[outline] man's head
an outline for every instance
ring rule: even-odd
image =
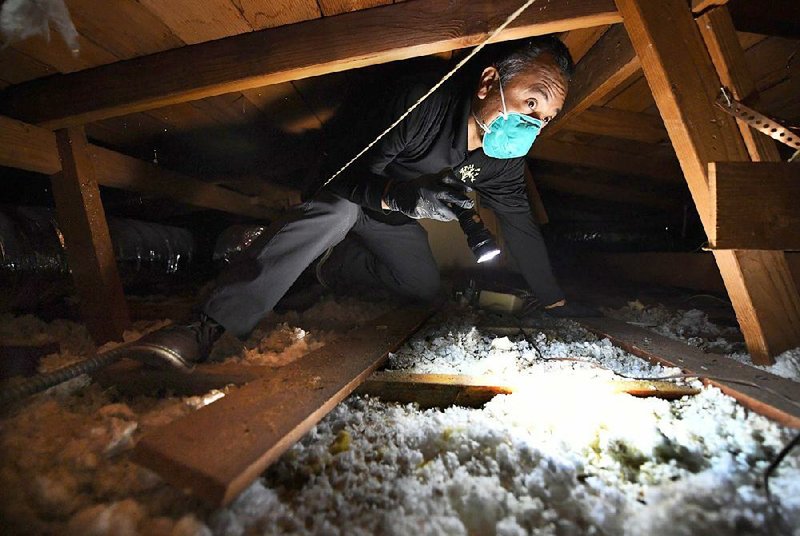
[[[554,118],[563,106],[566,95],[568,82],[571,78],[574,66],[568,50],[562,42],[553,36],[544,36],[521,41],[505,43],[495,50],[494,59],[480,74],[476,91],[473,98],[472,109],[473,114],[483,125],[489,125],[504,112],[503,99],[505,102],[505,111],[509,113],[514,112],[538,119],[546,124]]]

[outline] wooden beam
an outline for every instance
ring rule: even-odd
[[[405,309],[383,316],[288,365],[275,370],[272,374],[251,382],[218,401],[143,437],[132,452],[134,461],[157,472],[166,480],[182,489],[188,489],[214,506],[229,503],[286,450],[347,396],[386,360],[389,352],[394,350],[430,316],[431,310]]]
[[[542,137],[550,137],[570,123],[573,118],[601,100],[638,73],[640,64],[628,37],[621,24],[610,28],[577,64],[573,78],[569,85],[567,98],[564,108],[542,132]]]
[[[589,330],[608,339],[616,346],[654,363],[677,368],[688,374],[697,374],[706,384],[715,386],[747,408],[785,426],[800,428],[800,409],[797,382],[777,376],[722,356],[707,354],[696,348],[682,342],[667,338],[653,331],[608,318],[581,319],[579,323]],[[743,381],[754,385],[743,385],[718,378],[729,378]]]
[[[698,27],[707,47],[722,84],[729,89],[736,100],[745,101],[755,109],[760,109],[760,100],[755,80],[750,71],[746,58],[727,8],[722,7],[710,10],[697,19]],[[752,160],[777,162],[781,159],[775,143],[772,139],[752,128],[745,122],[737,119],[737,123],[748,151]]]
[[[380,371],[374,373],[356,390],[356,394],[374,396],[386,401],[417,404],[423,409],[456,406],[479,408],[483,406],[498,394],[509,394],[523,390],[525,386],[513,386],[501,380],[476,376],[440,374],[423,374],[400,371]],[[619,380],[605,381],[601,380],[610,393],[624,393],[639,397],[656,397],[671,399],[698,394],[699,389],[667,382],[627,380]]]
[[[729,0],[691,0],[691,9],[693,13],[701,13],[710,8],[717,6],[726,4]]]
[[[712,227],[710,193],[708,188],[707,165],[715,161],[749,161],[749,155],[734,120],[714,105],[721,84],[688,6],[681,0],[664,0],[656,3],[639,0],[616,0],[632,43],[641,60],[641,64],[678,157],[703,225],[708,235]],[[771,363],[773,355],[800,345],[800,299],[783,254],[779,252],[728,250],[717,250],[715,255],[752,358],[757,363]]]
[[[216,95],[350,69],[473,46],[480,42],[521,4],[516,0],[416,0],[244,34],[183,47],[66,75],[58,75],[10,87],[0,97],[0,113],[52,128],[85,123]],[[611,0],[551,0],[526,11],[498,37],[499,41],[618,22],[620,18]]]
[[[680,178],[680,170],[676,161],[671,159],[626,153],[600,147],[567,142],[550,139],[538,139],[529,154],[531,158],[548,161],[564,163],[601,169],[627,175],[647,177],[661,182],[676,183]]]
[[[78,292],[80,309],[85,323],[95,342],[99,344],[112,340],[122,340],[123,331],[128,328],[130,321],[124,295],[92,161],[88,151],[89,146],[82,128],[74,128],[56,131],[56,139],[58,150],[62,163],[62,171],[52,177],[52,187],[60,229],[63,233],[66,253],[72,278]]]
[[[800,163],[766,162],[720,162],[709,164],[709,178],[712,201],[712,225],[709,235],[709,242],[712,247],[723,249],[744,249],[777,250],[800,249],[800,172]]]
[[[566,130],[650,143],[659,143],[669,138],[667,132],[659,116],[605,107],[593,106],[575,117],[566,126]]]
[[[264,219],[273,219],[277,212],[259,203],[265,202],[256,197],[248,197],[218,186],[185,177],[152,164],[113,151],[89,144],[87,148],[98,184],[133,191],[170,198],[179,202]],[[0,165],[51,175],[58,173],[61,169],[55,135],[48,130],[5,117],[0,116]]]

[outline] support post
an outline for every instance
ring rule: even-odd
[[[712,225],[710,195],[708,184],[708,163],[716,161],[748,161],[750,157],[734,119],[715,108],[714,102],[720,90],[720,80],[687,3],[682,0],[665,0],[656,2],[643,0],[615,0],[675,149],[697,209],[707,233]],[[715,256],[753,361],[760,364],[773,363],[772,355],[800,345],[800,298],[782,251],[717,250]]]
[[[103,207],[93,165],[88,150],[88,143],[82,126],[56,131],[56,141],[62,164],[62,172],[52,176],[52,186],[60,228],[64,236],[65,247],[72,277],[78,293],[82,316],[95,342],[99,344],[111,340],[121,340],[123,332],[129,324],[129,317]]]

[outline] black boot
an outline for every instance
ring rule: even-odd
[[[171,325],[146,335],[130,344],[127,349],[127,357],[141,361],[146,364],[159,368],[168,368],[189,369],[193,363],[203,362],[207,359],[214,344],[224,332],[224,328],[208,316],[202,314],[199,321],[186,325]]]

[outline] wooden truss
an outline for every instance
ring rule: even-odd
[[[698,20],[686,0],[552,0],[526,13],[499,36],[501,40],[624,22],[604,33],[592,30],[580,35],[582,53],[565,111],[548,129],[550,136],[574,121],[578,131],[591,132],[601,125],[629,138],[663,136],[663,131],[650,120],[635,128],[641,116],[597,110],[592,107],[643,70],[705,229],[754,362],[769,363],[778,352],[800,345],[800,297],[782,250],[796,246],[798,223],[795,205],[775,202],[796,192],[794,176],[783,164],[773,164],[781,170],[770,186],[747,179],[762,176],[767,167],[750,162],[777,160],[774,144],[713,106],[722,85],[730,87],[735,97],[753,102],[755,85],[745,67],[727,8],[724,1],[692,1]],[[0,117],[0,163],[55,175],[62,167],[53,129],[85,125],[90,121],[290,80],[471,46],[480,41],[520,4],[515,0],[415,0],[187,46],[65,75],[59,75],[12,86],[5,91],[0,111],[25,122]],[[72,147],[72,151],[88,152],[92,166],[74,169],[78,175],[93,176],[96,183],[170,196],[185,202],[261,217],[268,214],[258,200],[206,183],[198,182],[96,146]],[[645,170],[655,180],[679,174],[674,162],[628,159],[553,139],[544,139],[536,148],[544,157],[559,160],[566,153],[624,174],[625,169]],[[103,259],[102,230],[82,230],[92,235],[71,242],[89,250],[77,252],[79,257]],[[747,213],[752,202],[740,194],[746,186],[763,201],[767,215]],[[66,196],[64,203],[76,203],[77,196]],[[103,228],[104,221],[86,218]],[[118,327],[97,332],[117,333]],[[97,207],[79,210],[97,213]]]

